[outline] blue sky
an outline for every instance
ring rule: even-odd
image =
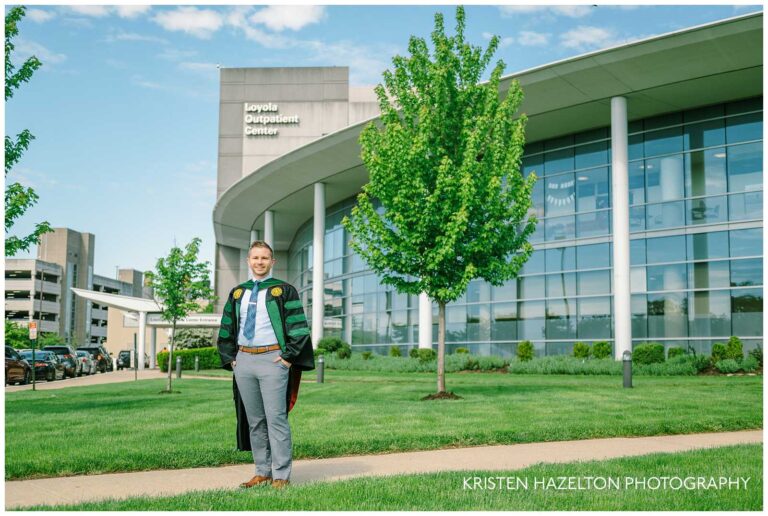
[[[40,220],[96,235],[95,274],[114,277],[116,267],[150,270],[175,242],[181,246],[197,235],[203,239],[201,257],[213,263],[214,242],[211,215],[215,200],[218,108],[218,64],[225,67],[349,65],[352,85],[376,84],[395,53],[405,53],[410,34],[429,38],[436,10],[446,14],[446,26],[452,31],[454,6],[183,6],[123,6],[113,7],[85,6],[30,6],[21,26],[12,61],[17,64],[34,53],[44,64],[6,105],[6,134],[15,134],[27,127],[37,138],[6,180],[33,186],[41,197],[38,205],[27,212],[10,233],[27,233]],[[492,33],[503,41],[496,56],[504,60],[510,73],[625,42],[760,10],[761,6],[674,5],[645,7],[568,5],[564,6],[467,6],[467,38],[476,44],[485,44]],[[35,257],[36,250],[16,257]]]

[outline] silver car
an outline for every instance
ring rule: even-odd
[[[96,362],[92,359],[91,355],[86,351],[82,351],[76,350],[77,360],[80,364],[82,368],[82,374],[87,375],[91,375],[97,373],[97,366]]]

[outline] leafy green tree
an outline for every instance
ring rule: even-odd
[[[36,204],[39,197],[33,189],[15,182],[6,185],[5,194],[5,229],[6,235],[5,252],[6,256],[13,256],[19,251],[28,250],[31,245],[38,243],[40,235],[52,231],[48,222],[41,222],[36,225],[34,230],[31,234],[22,237],[14,236],[7,236],[18,218],[22,216],[30,207]],[[19,34],[18,23],[25,14],[25,6],[12,7],[6,14],[5,21],[5,98],[6,104],[16,90],[24,83],[29,81],[34,73],[42,64],[37,57],[31,56],[17,70],[12,62],[11,54],[15,47],[11,40]],[[29,130],[25,129],[14,138],[5,135],[5,177],[28,148],[34,137]]]
[[[400,293],[427,294],[439,307],[437,394],[445,392],[445,306],[462,295],[473,278],[481,278],[497,286],[514,277],[533,251],[527,239],[535,229],[536,219],[528,215],[535,175],[523,179],[520,168],[524,142],[525,115],[514,118],[523,96],[518,81],[512,81],[505,99],[499,99],[499,84],[505,65],[498,60],[487,83],[478,84],[498,45],[498,37],[493,37],[485,51],[464,41],[465,13],[460,5],[456,11],[456,35],[446,37],[442,14],[435,14],[435,28],[431,35],[433,56],[423,38],[411,37],[408,45],[409,57],[394,56],[393,71],[387,70],[376,90],[381,112],[380,120],[370,123],[361,134],[362,159],[371,177],[358,196],[358,204],[343,224],[353,237],[351,246],[388,285],[393,285]]]
[[[178,330],[175,340],[175,346],[179,349],[187,349],[209,347],[214,346],[214,328],[183,328]]]
[[[210,262],[198,262],[198,256],[201,238],[194,239],[182,249],[176,246],[172,247],[167,257],[159,258],[156,264],[156,270],[146,273],[149,284],[154,290],[154,297],[162,307],[162,316],[164,320],[171,323],[172,331],[169,346],[169,359],[168,378],[166,392],[172,393],[172,363],[177,321],[185,317],[191,312],[199,310],[198,299],[210,299],[213,295],[213,291],[210,285]]]
[[[4,335],[6,344],[16,349],[22,349],[31,347],[31,342],[29,339],[29,329],[11,321],[5,320],[5,326]]]

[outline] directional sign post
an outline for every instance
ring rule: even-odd
[[[29,338],[32,342],[32,372],[32,385],[33,391],[36,391],[36,381],[35,352],[37,345],[37,324],[35,321],[31,321],[28,326],[29,332]]]

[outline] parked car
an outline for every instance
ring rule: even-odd
[[[77,350],[76,353],[79,361],[82,362],[83,374],[88,375],[94,374],[97,372],[96,363],[93,359],[89,352],[82,350]]]
[[[36,350],[34,355],[35,377],[36,381],[40,381],[44,380],[51,381],[62,379],[65,377],[65,365],[56,353],[50,351],[40,350]],[[28,350],[19,353],[32,365],[32,350]]]
[[[64,364],[65,368],[66,376],[73,378],[82,374],[82,363],[77,360],[75,351],[70,345],[54,345],[50,346],[45,346],[43,350],[51,351],[57,354]]]
[[[5,345],[5,385],[13,383],[26,384],[31,381],[31,365],[15,350],[10,346]]]
[[[78,351],[87,351],[95,362],[97,371],[104,373],[113,371],[113,361],[108,351],[103,346],[96,344],[84,346],[77,347]]]
[[[118,370],[123,369],[133,369],[136,365],[133,359],[133,350],[123,350],[119,352],[117,360],[117,366]],[[149,356],[146,352],[144,355],[144,367],[149,369]]]

